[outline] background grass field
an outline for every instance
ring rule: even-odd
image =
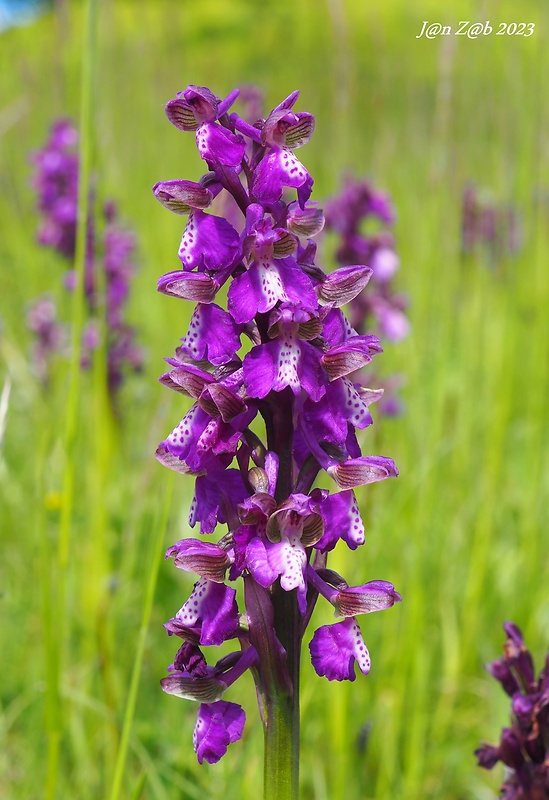
[[[187,598],[193,580],[161,560],[164,548],[186,534],[192,480],[167,473],[154,459],[154,450],[189,406],[155,382],[185,329],[190,307],[155,293],[156,278],[175,267],[182,222],[155,202],[150,188],[160,178],[198,179],[204,170],[192,140],[168,124],[162,106],[189,82],[208,86],[221,97],[238,84],[253,82],[264,88],[269,109],[296,87],[302,90],[298,108],[317,115],[315,137],[299,155],[315,178],[314,199],[323,200],[338,188],[342,171],[348,167],[390,192],[398,212],[399,287],[410,296],[411,338],[398,346],[387,345],[378,367],[405,376],[405,412],[399,419],[381,419],[365,433],[364,452],[394,456],[400,479],[365,488],[359,495],[369,536],[360,552],[335,554],[332,565],[356,583],[379,577],[395,582],[405,601],[388,613],[364,618],[362,630],[372,655],[372,673],[347,686],[317,678],[305,661],[303,678],[302,791],[303,800],[457,800],[494,798],[503,774],[478,770],[472,753],[481,740],[494,741],[508,718],[507,698],[482,667],[501,653],[502,623],[510,618],[522,627],[541,667],[549,636],[548,486],[549,294],[549,219],[548,6],[543,2],[433,2],[372,4],[359,0],[184,0],[99,0],[90,153],[101,196],[114,197],[127,224],[138,231],[140,269],[132,290],[130,313],[146,352],[145,371],[125,384],[117,422],[104,397],[100,364],[75,385],[68,362],[58,360],[47,392],[32,374],[24,310],[44,290],[56,296],[65,319],[73,312],[60,280],[65,266],[35,242],[36,219],[28,154],[42,145],[53,117],[79,114],[87,37],[82,4],[68,1],[29,25],[0,35],[0,305],[0,386],[11,383],[0,460],[2,549],[1,568],[0,796],[13,800],[41,798],[182,800],[256,798],[262,781],[262,739],[251,681],[234,687],[230,697],[249,712],[245,736],[216,767],[198,767],[190,744],[196,706],[162,694],[158,684],[175,650],[161,626]],[[463,260],[459,246],[461,191],[468,180],[488,189],[499,203],[513,204],[522,222],[522,250],[493,264],[482,255]],[[475,40],[455,36],[416,40],[425,19],[455,26],[461,19],[492,22],[494,33]],[[535,22],[533,37],[495,36],[499,22]]]

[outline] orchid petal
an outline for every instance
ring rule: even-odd
[[[198,149],[202,158],[207,161],[210,168],[222,165],[232,167],[239,166],[244,155],[246,145],[242,136],[233,133],[220,125],[213,122],[205,122],[196,130],[196,140]]]
[[[221,700],[217,702],[202,704],[199,709],[195,728],[193,734],[193,745],[199,763],[202,764],[204,760],[211,764],[217,763],[226,753],[228,745],[238,740],[242,737],[246,717],[244,711],[240,705]]]
[[[283,187],[299,188],[311,180],[307,170],[288,148],[276,148],[268,151],[254,172],[251,190],[256,199],[260,202],[276,202],[281,198]]]
[[[209,269],[213,271],[222,269],[234,261],[238,253],[240,245],[240,239],[238,233],[228,221],[223,218],[196,209],[191,212],[183,234],[179,250],[179,257],[187,271],[197,267]]]
[[[239,615],[236,600],[236,591],[222,583],[214,582],[201,577],[196,584],[189,599],[176,614],[176,618],[184,627],[192,627],[198,623],[201,625],[200,644],[205,645],[219,645],[236,634],[239,626]]]
[[[313,667],[319,676],[326,676],[328,680],[347,680],[354,681],[356,677],[354,670],[355,660],[363,674],[368,674],[371,666],[370,657],[357,622],[352,617],[331,625],[323,626],[317,629],[309,645]]]

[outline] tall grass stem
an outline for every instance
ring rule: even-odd
[[[97,15],[99,0],[86,0],[84,28],[85,41],[83,50],[80,89],[80,130],[78,208],[75,260],[75,287],[72,300],[71,331],[71,353],[67,402],[65,407],[63,489],[57,556],[57,588],[55,602],[56,631],[54,644],[58,652],[55,669],[51,677],[53,684],[50,694],[55,700],[59,713],[50,718],[56,720],[55,727],[48,730],[48,751],[46,793],[47,800],[54,800],[56,793],[62,725],[60,682],[63,670],[63,652],[66,641],[66,595],[74,498],[76,461],[74,457],[77,438],[80,383],[81,340],[84,321],[84,279],[87,245],[87,233],[90,199],[90,181],[92,161],[92,130],[91,121],[97,41]]]
[[[150,567],[144,600],[142,616],[137,642],[134,663],[126,705],[120,745],[118,752],[109,800],[119,800],[137,699],[137,694],[146,640],[154,598],[163,547],[171,505],[174,474],[168,476],[166,493],[160,518],[157,522],[156,529],[156,536],[152,544],[150,558]]]

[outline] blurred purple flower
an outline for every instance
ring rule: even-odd
[[[49,379],[49,370],[52,354],[64,352],[67,344],[66,329],[57,321],[57,310],[53,299],[47,295],[40,298],[31,305],[27,312],[26,322],[28,327],[35,335],[32,351],[33,368],[40,381],[47,383]]]
[[[87,243],[84,280],[84,290],[90,317],[85,327],[82,348],[82,367],[89,368],[92,362],[92,352],[100,345],[99,322],[95,317],[101,304],[97,295],[98,285],[104,284],[105,293],[104,302],[106,323],[108,386],[112,397],[116,394],[128,369],[134,371],[141,370],[143,354],[135,342],[135,331],[124,321],[124,311],[135,270],[134,260],[135,235],[117,225],[117,207],[110,201],[104,205],[102,242],[97,232],[97,221],[90,217],[87,227]],[[40,244],[52,248],[68,261],[73,261],[75,256],[78,206],[78,131],[68,119],[58,119],[52,126],[46,145],[30,157],[35,167],[33,184],[38,196],[37,206],[42,218],[38,234]],[[75,273],[69,270],[65,277],[65,287],[71,291],[75,289]],[[99,271],[103,272],[104,278],[99,280]]]
[[[394,240],[392,234],[385,230],[375,234],[368,234],[364,229],[370,219],[377,218],[379,222],[389,225],[395,221],[395,214],[388,196],[376,190],[366,181],[357,180],[347,175],[341,193],[326,204],[325,214],[326,218],[325,229],[339,234],[339,242],[336,254],[337,261],[343,266],[359,263],[366,263],[373,271],[368,292],[360,292],[350,303],[350,323],[361,333],[373,328],[395,342],[403,338],[409,333],[409,323],[403,313],[406,306],[406,299],[394,295],[391,282],[399,266],[399,259],[394,248]],[[402,318],[399,322],[391,321],[391,315],[397,315]]]
[[[35,167],[33,182],[38,198],[37,206],[42,216],[42,222],[38,232],[38,241],[42,244],[55,249],[68,260],[74,259],[76,235],[78,184],[78,156],[76,150],[78,139],[77,130],[68,119],[59,119],[53,123],[46,145],[39,151],[32,154],[31,160]]]
[[[463,256],[467,256],[477,253],[486,253],[491,264],[498,264],[504,257],[515,254],[520,250],[522,243],[519,219],[517,213],[512,205],[505,206],[494,202],[486,193],[477,189],[471,182],[464,186],[462,197],[461,222],[461,248]]]
[[[395,293],[392,283],[400,264],[392,234],[385,230],[370,234],[368,227],[372,219],[377,219],[378,224],[391,225],[395,220],[395,214],[388,195],[373,188],[369,182],[347,175],[341,193],[326,204],[326,230],[335,232],[338,236],[336,259],[344,267],[358,263],[365,263],[373,270],[368,288],[357,294],[349,303],[349,319],[354,329],[361,333],[374,330],[383,339],[397,342],[408,337],[411,325],[405,313],[408,301],[403,295]],[[379,408],[384,413],[395,415],[401,411],[401,403],[390,387],[392,382],[390,378],[382,383],[388,394]],[[374,386],[372,373],[364,372],[357,378]]]

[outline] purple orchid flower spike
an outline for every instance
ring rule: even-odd
[[[249,669],[255,682],[265,731],[266,797],[297,799],[299,654],[306,628],[319,597],[331,604],[341,621],[319,628],[313,635],[309,650],[315,671],[330,680],[355,680],[355,665],[366,675],[372,663],[357,620],[360,615],[389,608],[401,599],[391,582],[377,580],[353,587],[326,568],[327,557],[341,539],[353,552],[365,543],[365,530],[353,488],[397,476],[397,468],[390,457],[363,454],[356,431],[366,431],[374,420],[369,408],[381,392],[362,387],[351,376],[383,351],[377,336],[355,330],[340,309],[359,295],[373,276],[373,268],[356,260],[328,275],[315,264],[316,246],[312,238],[323,230],[324,214],[309,198],[314,180],[292,152],[308,142],[314,130],[314,115],[293,110],[299,95],[294,91],[264,119],[248,120],[228,111],[236,91],[223,102],[205,87],[190,86],[166,106],[167,117],[179,130],[196,132],[198,149],[211,171],[196,181],[163,181],[154,186],[155,197],[172,212],[189,216],[179,253],[182,268],[166,273],[157,284],[161,294],[197,301],[188,330],[160,382],[190,401],[180,423],[157,448],[157,459],[168,468],[196,478],[188,525],[207,537],[225,525],[219,542],[184,537],[167,551],[177,567],[199,577],[190,598],[164,627],[183,642],[161,685],[166,692],[201,702],[193,741],[199,762],[216,763],[243,733],[245,717],[241,707],[224,699],[226,690]],[[238,641],[241,650],[210,666],[202,648]],[[213,201],[231,217],[210,213]],[[321,476],[331,488],[312,487]],[[386,213],[381,202],[372,202],[378,214]],[[227,308],[223,306],[221,287],[226,283]],[[281,726],[293,733],[281,738]]]
[[[53,123],[48,140],[44,148],[30,156],[35,168],[33,184],[38,196],[37,207],[42,216],[42,223],[38,233],[39,244],[56,249],[64,258],[73,260],[76,242],[76,230],[79,158],[76,152],[78,133],[72,122],[66,119],[59,119]]]
[[[135,342],[135,331],[125,320],[125,309],[135,271],[134,255],[136,243],[135,235],[119,225],[115,203],[105,202],[101,215],[87,220],[84,290],[88,316],[84,329],[81,365],[85,370],[91,366],[93,351],[100,345],[98,311],[104,305],[106,322],[107,384],[111,401],[116,409],[116,396],[128,372],[140,372],[144,355]],[[39,243],[54,250],[66,261],[72,262],[75,256],[78,207],[78,186],[79,162],[76,150],[78,131],[69,120],[60,119],[53,124],[49,138],[44,148],[31,156],[35,171],[33,183],[38,195],[37,205],[42,219],[37,238]],[[29,319],[29,325],[39,337],[32,356],[44,381],[47,373],[47,361],[51,353],[61,348],[62,327],[51,324],[48,330],[43,324],[36,330],[38,310],[43,318],[47,305],[41,302]],[[65,276],[65,287],[71,291],[75,289],[75,272],[69,271]],[[104,296],[99,296],[101,286]]]
[[[491,770],[500,761],[506,766],[506,778],[500,789],[501,796],[513,800],[543,800],[549,796],[549,651],[544,666],[536,681],[532,655],[525,645],[521,631],[514,623],[508,622],[503,626],[507,637],[504,646],[504,657],[486,666],[488,672],[500,682],[504,690],[511,698],[511,727],[503,729],[498,747],[483,743],[475,752],[479,766]]]
[[[349,302],[349,319],[354,329],[360,334],[375,332],[385,341],[398,342],[409,336],[411,327],[406,311],[408,299],[395,291],[392,285],[400,263],[392,233],[384,229],[372,233],[372,228],[392,225],[395,220],[395,213],[388,195],[376,189],[368,182],[346,175],[341,193],[327,203],[325,211],[325,229],[336,233],[338,237],[336,260],[341,266],[333,275],[344,270],[357,270],[356,264],[367,264],[371,271],[362,287],[344,302]],[[396,382],[393,377],[382,381],[386,395],[378,410],[387,415],[397,415],[402,407],[396,392]],[[369,386],[376,384],[375,374],[361,369],[353,379]],[[321,290],[329,296],[332,288],[328,282]],[[367,281],[368,289],[364,290]]]

